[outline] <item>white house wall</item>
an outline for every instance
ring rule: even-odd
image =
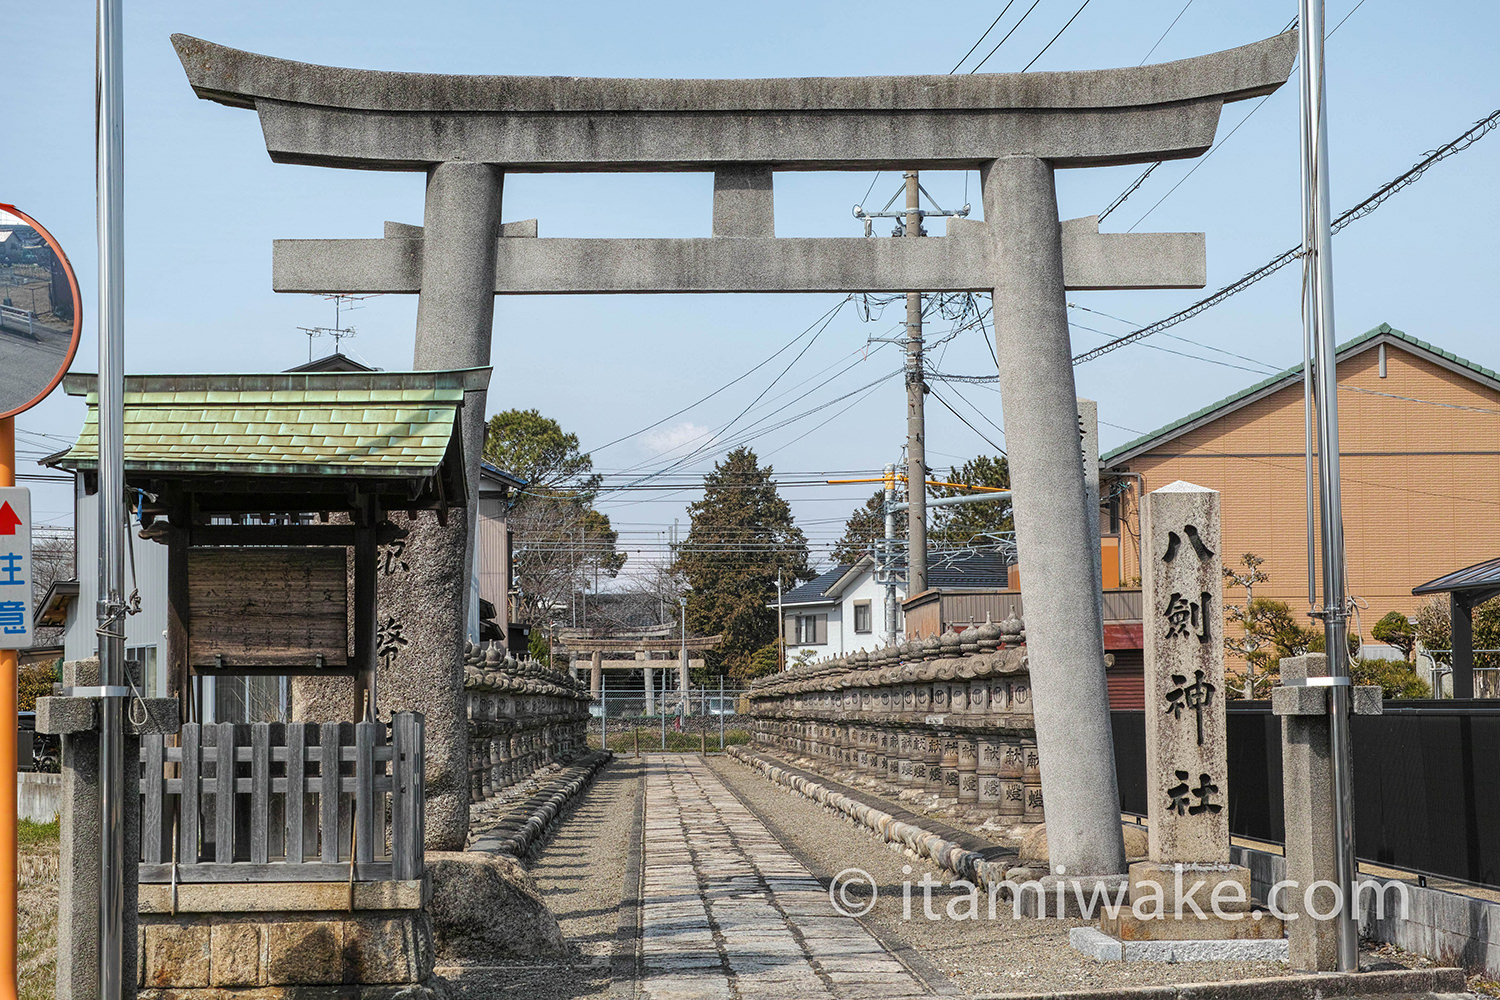
[[[818,658],[843,655],[863,649],[873,650],[884,645],[885,586],[875,581],[873,573],[861,573],[857,583],[846,588],[836,601],[787,607],[783,609],[783,635],[794,635],[795,619],[800,615],[827,614],[827,643],[802,645],[788,641],[786,649],[788,661],[795,659],[803,650],[809,651]],[[854,604],[867,600],[871,605],[871,632],[857,634],[854,629]],[[904,598],[904,590],[897,588],[898,610],[897,632],[901,632],[899,601]]]
[[[168,555],[168,546],[138,538],[139,525],[133,522],[127,534],[127,544],[134,550],[134,581],[131,577],[131,563],[127,554],[125,587],[127,598],[134,587],[140,594],[141,612],[124,618],[126,648],[152,646],[156,647],[155,692],[165,692],[167,664],[166,640],[167,616],[166,602]],[[76,487],[75,512],[76,568],[80,592],[69,613],[64,635],[64,654],[66,659],[82,659],[97,655],[95,627],[98,566],[98,496],[84,494],[79,476]]]

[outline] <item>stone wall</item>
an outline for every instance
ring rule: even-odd
[[[141,1000],[223,1000],[241,995],[262,1000],[307,996],[317,987],[354,986],[350,996],[383,996],[405,988],[413,999],[433,995],[438,986],[433,979],[434,950],[429,919],[422,910],[379,910],[246,913],[142,913],[138,983]],[[259,888],[272,893],[285,887],[267,885]]]
[[[870,652],[864,651],[803,666],[754,682],[747,697],[754,741],[760,746],[798,755],[813,769],[832,775],[840,772],[907,800],[948,809],[970,820],[1022,832],[1022,826],[1043,821],[1043,804],[1022,621],[1013,619],[998,624],[991,622]]]
[[[484,647],[466,644],[464,652],[464,684],[467,706],[469,746],[469,802],[482,802],[548,764],[568,762],[585,751],[590,699],[587,685],[564,671],[552,670],[529,658],[518,660],[506,654],[497,642]]]

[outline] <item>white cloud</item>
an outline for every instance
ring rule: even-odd
[[[688,421],[677,424],[656,428],[641,435],[638,440],[643,451],[651,455],[660,455],[680,446],[683,451],[674,453],[678,458],[683,453],[707,445],[712,439],[711,429]]]

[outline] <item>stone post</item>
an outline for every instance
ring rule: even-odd
[[[655,700],[655,685],[654,668],[648,664],[643,666],[644,680],[644,703],[643,714],[647,716],[656,715]]]
[[[61,794],[57,940],[58,951],[56,997],[60,1000],[91,1000],[98,996],[98,951],[101,878],[98,699],[83,697],[44,697],[37,700],[36,731],[61,737]],[[141,856],[140,794],[126,794],[121,818],[124,834],[123,905],[124,909],[122,978],[127,996],[135,996],[138,955],[138,861]],[[126,775],[137,775],[142,733],[175,733],[181,728],[176,698],[152,698],[142,702],[146,723],[138,726],[128,718],[122,747]],[[97,687],[100,683],[98,658],[64,662],[62,676],[65,687]]]
[[[1330,770],[1330,738],[1326,688],[1317,681],[1331,675],[1324,653],[1280,659],[1280,684],[1271,691],[1273,713],[1281,717],[1285,832],[1286,877],[1300,888],[1281,894],[1280,909],[1299,918],[1287,921],[1289,965],[1294,969],[1306,971],[1334,971],[1338,969],[1339,920],[1309,918],[1305,896],[1306,888],[1321,880],[1338,884],[1338,868],[1334,846],[1334,787]],[[1350,700],[1355,714],[1382,714],[1381,689],[1377,686],[1355,686]],[[1312,892],[1313,909],[1322,915],[1333,911],[1337,901],[1329,889],[1320,887]]]
[[[984,215],[994,247],[995,286],[994,319],[1003,413],[1008,437],[1018,551],[1026,566],[1021,583],[1026,614],[1027,649],[1048,821],[1050,862],[1078,875],[1123,874],[1125,861],[1104,664],[1103,627],[1096,599],[1090,518],[1080,449],[1077,407],[1063,277],[1061,236],[1052,167],[1041,159],[1021,156],[994,160],[982,172]]]
[[[602,651],[595,650],[592,654],[590,676],[590,694],[593,699],[600,699],[602,691]]]
[[[1152,492],[1144,500],[1141,535],[1145,661],[1146,770],[1149,860],[1131,865],[1129,875],[1132,910],[1101,918],[1100,930],[1125,942],[1169,939],[1202,942],[1198,952],[1203,958],[1277,958],[1286,953],[1279,919],[1251,910],[1249,869],[1230,863],[1230,852],[1219,492],[1179,481]]]
[[[1152,492],[1146,499],[1142,541],[1145,666],[1145,710],[1150,860],[1159,863],[1217,864],[1229,861],[1227,757],[1219,506],[1218,492],[1179,481]]]

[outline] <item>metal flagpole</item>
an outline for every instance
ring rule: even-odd
[[[1323,597],[1321,610],[1330,675],[1334,682],[1329,689],[1330,776],[1334,787],[1334,850],[1340,896],[1338,963],[1339,971],[1358,971],[1358,927],[1355,912],[1354,818],[1350,774],[1350,697],[1347,643],[1347,603],[1340,477],[1335,327],[1332,291],[1331,226],[1324,65],[1324,0],[1299,0],[1304,166],[1304,272],[1305,278],[1304,323],[1310,323],[1314,363],[1313,393],[1316,423]]]
[[[123,557],[125,538],[123,447],[124,332],[123,327],[123,93],[121,0],[96,0],[96,175],[99,272],[98,489],[99,572],[96,610],[101,687],[99,785],[101,820],[99,987],[102,1000],[116,1000],[122,996],[124,904],[123,798],[124,788],[122,699],[116,694],[124,683],[124,584]]]

